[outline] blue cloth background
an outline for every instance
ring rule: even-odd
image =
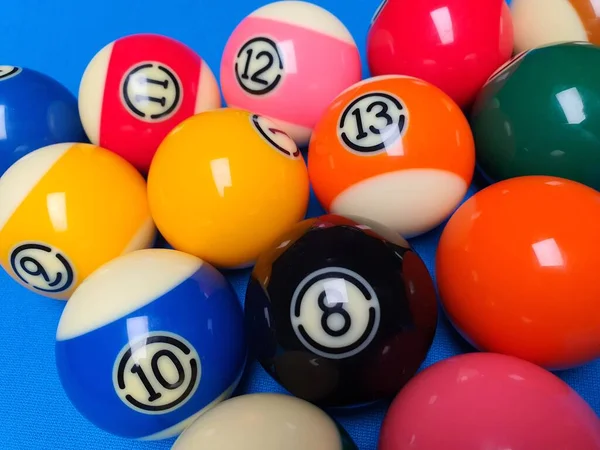
[[[120,36],[140,32],[154,32],[169,35],[188,44],[202,55],[217,75],[222,50],[230,33],[242,18],[268,0],[229,0],[225,2],[211,2],[204,0],[106,0],[99,2],[72,0],[48,1],[38,0],[3,1],[0,16],[0,64],[24,66],[42,71],[58,79],[76,94],[81,76],[88,62],[101,47]],[[4,273],[0,271],[0,393],[0,448],[7,450],[19,449],[106,450],[162,450],[171,448],[172,440],[150,443],[125,440],[113,437],[97,429],[78,414],[63,393],[54,364],[54,338],[63,303],[42,298],[21,288]],[[338,16],[352,32],[364,56],[366,35],[370,20],[380,0],[314,0]],[[336,415],[355,440],[361,450],[374,450],[385,408],[370,409]],[[577,369],[559,373],[600,415],[600,360]],[[423,367],[460,352],[471,351],[442,315],[434,344]],[[239,392],[276,391],[281,389],[255,364],[251,364]],[[433,274],[434,254],[441,228],[411,241]],[[248,272],[227,274],[242,300]],[[319,215],[322,211],[313,197],[308,216]],[[477,190],[476,182],[469,195]]]

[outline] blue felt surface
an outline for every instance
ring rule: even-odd
[[[222,50],[231,31],[246,14],[268,2],[264,0],[234,0],[209,2],[205,0],[106,0],[99,2],[75,0],[21,0],[2,2],[0,17],[0,64],[26,66],[45,72],[59,80],[75,93],[86,65],[96,52],[107,43],[122,35],[139,32],[155,32],[169,35],[190,45],[202,55],[217,74]],[[3,345],[0,354],[0,447],[4,450],[48,449],[75,450],[169,449],[173,441],[146,443],[115,438],[97,429],[80,416],[67,399],[60,385],[54,363],[54,334],[64,304],[42,298],[16,285],[5,273],[0,271],[0,341]],[[364,55],[364,45],[369,22],[380,0],[315,0],[321,5],[335,13],[351,30]],[[336,416],[352,435],[361,450],[375,450],[378,432],[385,410],[381,407]],[[559,373],[600,415],[600,360],[583,367]],[[425,365],[470,349],[452,330],[442,316],[434,344]],[[278,386],[253,364],[241,386],[243,392],[278,391]],[[411,242],[432,271],[435,249],[441,228]],[[239,295],[243,298],[248,271],[229,276]],[[313,198],[309,215],[318,215],[321,211]]]

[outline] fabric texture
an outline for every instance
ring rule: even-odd
[[[99,3],[64,0],[60,2],[44,2],[37,0],[4,3],[0,21],[3,37],[0,41],[0,64],[25,66],[42,71],[56,78],[77,95],[80,79],[87,64],[94,54],[107,43],[123,35],[140,32],[162,33],[183,41],[199,52],[218,77],[221,55],[227,38],[238,22],[251,11],[269,2],[265,0],[230,0],[226,4],[204,0],[128,0],[105,0]],[[63,392],[57,374],[54,357],[54,340],[57,326],[64,303],[39,297],[19,286],[0,270],[0,341],[3,345],[0,352],[0,447],[4,450],[52,449],[69,450],[169,450],[173,441],[141,442],[117,438],[98,429],[75,410]],[[368,76],[364,47],[369,22],[380,0],[314,0],[340,18],[351,31],[361,51],[365,65],[364,76]],[[362,450],[376,450],[379,428],[386,410],[386,404],[334,414]],[[600,360],[579,368],[558,373],[569,384],[600,414]],[[423,367],[456,354],[473,350],[453,329],[441,313],[435,340]],[[284,392],[256,363],[251,363],[237,393],[264,392]],[[433,275],[435,250],[443,225],[425,235],[410,241]],[[226,273],[241,301],[244,297],[249,271]],[[313,196],[308,216],[320,215],[322,211]],[[474,193],[480,186],[476,181],[468,194]]]

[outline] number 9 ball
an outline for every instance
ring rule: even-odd
[[[343,407],[360,405],[392,397],[416,372],[425,359],[433,340],[437,319],[436,297],[433,282],[422,260],[399,235],[373,222],[331,215],[301,221],[279,238],[258,259],[248,285],[245,307],[246,327],[250,349],[268,373],[293,395],[324,407]]]

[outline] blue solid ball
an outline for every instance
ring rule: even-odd
[[[84,280],[68,301],[61,317],[56,336],[56,361],[60,380],[69,399],[81,414],[101,429],[122,437],[155,440],[169,438],[178,434],[199,415],[231,396],[242,376],[247,356],[243,325],[243,312],[237,296],[224,276],[212,266],[195,257],[175,250],[163,249],[145,249],[126,254],[104,265]]]
[[[0,65],[0,176],[16,161],[36,149],[52,144],[68,142],[89,142],[80,120],[77,99],[67,88],[52,78],[35,70],[12,66]]]

